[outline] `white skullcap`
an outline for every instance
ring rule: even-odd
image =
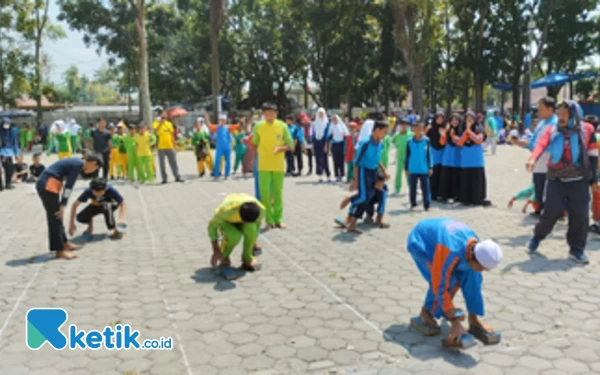
[[[219,120],[225,120],[227,119],[227,115],[223,114],[222,114],[220,115],[219,116]]]
[[[502,250],[498,244],[492,240],[488,239],[488,240],[483,241],[476,244],[474,250],[474,254],[477,261],[484,267],[488,270],[495,268],[502,261],[503,255]]]

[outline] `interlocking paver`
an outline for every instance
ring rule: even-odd
[[[347,185],[311,184],[315,177],[288,178],[285,182],[285,220],[290,230],[269,232],[261,238],[263,270],[229,283],[207,265],[210,248],[205,228],[216,205],[229,192],[253,192],[252,180],[236,177],[225,183],[191,178],[184,184],[133,187],[118,180],[115,184],[128,201],[128,232],[121,242],[101,241],[88,243],[77,261],[70,262],[46,261],[46,225],[39,199],[24,186],[0,193],[0,217],[12,218],[3,225],[0,258],[4,266],[0,276],[0,327],[6,322],[26,286],[32,281],[0,336],[0,374],[121,374],[125,373],[174,374],[343,374],[348,373],[371,374],[527,374],[594,373],[600,371],[600,342],[593,333],[600,331],[600,265],[597,253],[600,243],[590,234],[590,266],[577,268],[565,259],[564,225],[557,226],[554,238],[544,242],[539,250],[545,257],[528,257],[523,246],[535,221],[503,207],[506,200],[531,180],[523,170],[526,151],[502,146],[496,157],[487,158],[488,194],[495,208],[433,207],[432,212],[406,213],[407,193],[388,199],[389,230],[371,230],[359,237],[348,236],[333,227],[332,219],[341,215],[335,206],[347,192]],[[427,288],[405,248],[405,236],[419,219],[435,216],[452,216],[470,224],[482,238],[494,238],[503,246],[505,258],[499,269],[485,275],[486,319],[503,334],[503,343],[490,347],[478,346],[458,355],[440,348],[440,337],[425,338],[408,328],[408,320],[419,311]],[[24,315],[31,307],[59,307],[67,309],[70,322],[82,329],[101,329],[108,324],[127,323],[140,330],[142,338],[174,337],[174,351],[54,351],[47,345],[37,352],[26,349]],[[192,153],[178,154],[183,172],[195,170]],[[75,195],[85,187],[84,182],[77,182]],[[465,305],[459,294],[456,305]],[[95,229],[104,231],[99,219]],[[232,259],[239,263],[239,249]]]

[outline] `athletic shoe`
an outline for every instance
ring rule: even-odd
[[[541,240],[534,236],[530,238],[530,239],[527,243],[527,247],[530,253],[532,253],[536,252],[540,244]]]
[[[589,259],[587,256],[583,251],[577,250],[571,250],[569,253],[569,259],[579,264],[585,265],[589,264]]]

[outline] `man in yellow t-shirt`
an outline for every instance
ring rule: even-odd
[[[253,144],[257,147],[258,161],[258,177],[261,202],[265,206],[267,224],[265,229],[268,230],[276,227],[282,229],[287,227],[282,223],[283,213],[283,186],[285,171],[285,151],[290,150],[293,146],[293,141],[287,125],[283,122],[277,119],[277,107],[272,104],[266,103],[263,106],[263,112],[264,120],[255,126],[253,132]]]
[[[162,180],[162,184],[167,184],[167,178],[165,162],[165,158],[167,158],[173,174],[177,182],[183,182],[180,176],[177,163],[176,154],[174,147],[174,126],[167,118],[166,112],[161,109],[160,112],[160,118],[153,122],[153,128],[158,139],[158,150],[159,164]]]

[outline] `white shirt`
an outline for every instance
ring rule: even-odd
[[[345,136],[349,133],[347,128],[346,127],[343,123],[338,123],[337,125],[333,124],[331,126],[332,141],[335,143],[341,142],[345,140]]]

